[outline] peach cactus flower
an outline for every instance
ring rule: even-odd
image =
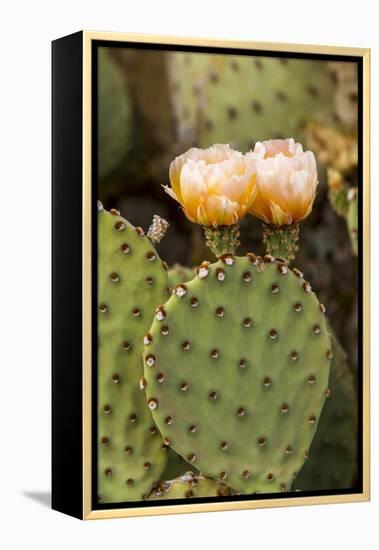
[[[206,149],[192,148],[185,153],[177,157],[171,164],[169,172],[171,187],[164,186],[165,191],[181,205],[186,216],[191,222],[209,227],[228,226],[236,224],[248,211],[251,207],[257,193],[255,163],[248,159],[240,153],[223,144],[217,144]]]
[[[311,213],[318,183],[317,169],[314,154],[310,151],[303,152],[302,145],[291,139],[265,141],[256,143],[254,150],[246,155],[256,166],[258,190],[258,195],[251,207],[250,212],[263,220],[266,224],[283,225],[291,225],[299,222],[307,217]]]

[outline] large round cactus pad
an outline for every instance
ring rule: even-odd
[[[188,283],[179,285],[165,305],[157,309],[155,319],[145,340],[144,366],[147,401],[156,422],[167,443],[204,474],[227,483],[242,493],[287,491],[307,457],[327,394],[330,365],[332,351],[322,306],[301,273],[270,257],[262,259],[249,255],[245,257],[226,256],[213,264],[205,263],[199,268],[197,277]]]

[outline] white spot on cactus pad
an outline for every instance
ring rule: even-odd
[[[288,273],[288,267],[285,265],[279,265],[278,267],[278,271],[283,275],[287,275]]]
[[[153,398],[148,401],[148,405],[151,410],[155,410],[157,408],[158,404],[157,400]]]
[[[253,253],[247,253],[246,255],[249,259],[252,264],[256,266],[258,266],[260,264],[261,258]]]
[[[152,341],[152,336],[150,334],[146,334],[144,337],[143,341],[144,345],[149,345]]]
[[[163,308],[161,307],[156,310],[155,317],[156,320],[161,321],[165,319],[166,315],[166,314]]]
[[[234,260],[233,256],[229,255],[224,255],[222,258],[222,259],[226,265],[231,266],[234,264]]]
[[[155,365],[156,361],[154,356],[152,355],[148,355],[146,358],[146,363],[149,367],[153,367]]]
[[[176,296],[180,298],[185,296],[187,293],[187,289],[185,285],[183,284],[179,284],[181,285],[176,286],[175,291]]]
[[[308,282],[304,282],[303,287],[304,291],[308,294],[311,293],[312,289],[310,283]]]
[[[293,268],[292,270],[295,275],[300,278],[303,278],[304,276],[302,272],[296,268]]]
[[[200,279],[202,279],[206,278],[209,274],[209,264],[207,263],[205,263],[201,265],[198,270],[198,275]]]

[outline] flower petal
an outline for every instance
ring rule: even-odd
[[[275,224],[276,225],[290,225],[293,221],[291,216],[290,214],[283,211],[280,206],[272,202],[271,205],[271,213],[272,219],[271,223]]]
[[[164,186],[162,186],[165,192],[175,200],[178,202],[180,202],[176,194],[173,189],[168,186],[162,185]]]
[[[237,202],[233,202],[222,196],[211,195],[207,197],[205,204],[205,208],[207,215],[207,225],[219,226],[222,225],[230,225],[235,224],[238,220],[238,212],[239,206]]]
[[[196,219],[197,207],[204,202],[207,192],[207,187],[205,183],[198,163],[189,159],[184,165],[181,171],[180,183],[182,195],[183,206],[190,217]]]

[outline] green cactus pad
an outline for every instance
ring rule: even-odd
[[[173,101],[179,128],[179,134],[185,138],[194,137],[201,147],[209,146],[214,143],[229,143],[239,149],[250,149],[252,142],[280,137],[293,137],[300,140],[304,138],[303,128],[310,119],[325,124],[335,125],[337,116],[334,110],[333,96],[336,86],[331,77],[330,69],[326,62],[314,60],[311,64],[306,60],[263,57],[211,55],[183,53],[175,53],[170,59]]]
[[[347,197],[348,193],[348,187],[345,185],[341,185],[341,187],[337,189],[329,189],[328,195],[330,203],[338,215],[346,218],[348,214],[349,206],[349,202]]]
[[[187,282],[191,280],[195,277],[196,273],[195,273],[194,269],[189,268],[176,263],[169,269],[168,274],[168,279],[169,285],[172,289],[178,284]]]
[[[292,488],[300,490],[318,490],[347,489],[353,487],[357,470],[357,396],[352,375],[350,371],[345,352],[333,333],[332,338],[332,349],[334,354],[331,365],[329,386],[330,390],[330,396],[326,401],[320,420],[317,431],[310,450],[310,459],[306,462]]]
[[[155,485],[153,489],[146,500],[157,500],[188,499],[199,497],[228,496],[236,493],[230,488],[224,484],[189,471],[182,476],[170,481],[163,481]]]
[[[326,396],[332,352],[323,309],[301,273],[268,256],[262,259],[250,254],[246,257],[225,256],[212,265],[206,262],[199,267],[197,277],[188,283],[179,285],[167,303],[159,308],[149,332],[149,345],[145,346],[144,357],[147,401],[165,441],[205,475],[227,483],[244,494],[276,492],[288,490],[307,457]]]
[[[144,236],[142,230],[134,227],[119,215],[117,211],[106,212],[100,204],[98,215],[98,420],[98,439],[99,466],[98,475],[99,497],[100,503],[139,500],[151,489],[152,484],[160,478],[166,464],[168,455],[166,446],[162,447],[162,440],[145,402],[145,398],[139,386],[143,369],[141,357],[143,345],[143,338],[149,327],[154,313],[154,304],[158,304],[167,298],[167,272],[151,242]]]

